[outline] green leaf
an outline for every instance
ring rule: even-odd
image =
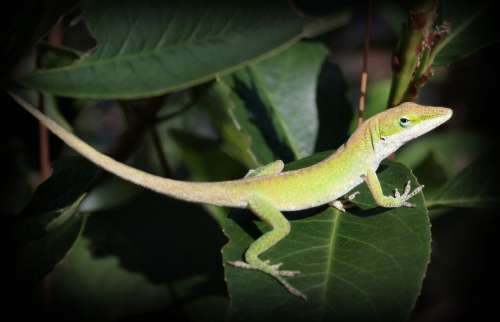
[[[70,255],[57,268],[52,276],[54,306],[70,313],[73,318],[83,321],[108,321],[126,317],[140,321],[156,320],[159,315],[169,321],[177,321],[176,315],[181,313],[196,300],[201,300],[208,295],[222,296],[225,292],[219,250],[224,241],[218,225],[197,205],[178,201],[143,189],[137,197],[118,207],[92,213],[88,220],[83,236],[78,241]],[[212,313],[216,316],[221,314],[214,307]]]
[[[368,85],[366,103],[364,117],[366,119],[385,110],[387,108],[387,104],[390,92],[391,83],[391,79],[386,79],[375,82]]]
[[[294,153],[286,140],[286,134],[283,129],[279,124],[278,117],[263,92],[262,85],[258,80],[255,70],[251,68],[244,68],[226,78],[234,93],[242,103],[245,109],[245,117],[252,126],[256,129],[256,133],[252,137],[256,139],[256,144],[262,149],[267,148],[269,152],[265,164],[278,159],[284,160],[285,162],[290,161],[295,159]]]
[[[13,230],[13,238],[17,241],[18,249],[16,268],[18,275],[26,285],[34,285],[46,275],[70,250],[80,234],[85,222],[85,216],[79,212],[79,207],[85,196],[88,189],[99,171],[94,165],[80,158],[71,158],[62,160],[56,164],[54,174],[37,189],[30,202],[19,216]]]
[[[268,59],[261,61],[250,66],[259,93],[270,110],[275,128],[279,127],[284,136],[284,140],[293,152],[295,158],[305,157],[313,152],[318,130],[318,114],[316,104],[316,89],[319,72],[327,54],[327,49],[319,43],[309,42],[300,42],[285,51]]]
[[[186,88],[213,78],[216,73],[226,73],[260,57],[271,54],[298,41],[311,22],[297,16],[289,7],[286,1],[259,2],[234,3],[230,1],[209,2],[196,0],[190,1],[108,1],[86,0],[84,4],[84,15],[90,29],[99,44],[95,52],[71,65],[59,68],[38,70],[18,80],[23,84],[35,89],[62,96],[92,98],[137,98],[157,95]]]
[[[497,12],[494,8],[492,1],[455,1],[447,0],[442,2],[442,8],[441,19],[451,25],[451,31],[447,37],[439,44],[438,53],[434,61],[434,65],[445,65],[453,63],[499,40],[497,36]]]
[[[62,266],[57,268],[52,275],[53,303],[73,314],[72,320],[80,321],[97,320],[109,320],[144,311],[157,310],[169,304],[171,300],[168,288],[161,284],[157,285],[149,280],[143,274],[125,269],[120,262],[120,258],[114,255],[99,256],[99,252],[105,245],[93,242],[90,238],[83,236],[75,245],[73,251],[67,257]],[[115,238],[115,233],[111,231],[109,239]]]
[[[256,125],[251,122],[251,118],[243,100],[233,92],[234,82],[229,78],[218,78],[205,92],[202,99],[201,104],[207,107],[212,121],[219,133],[222,139],[222,144],[221,148],[230,156],[244,165],[248,168],[255,168],[260,165],[268,163],[273,160],[273,153],[265,142],[263,137]]]
[[[73,131],[72,127],[65,118],[60,111],[58,102],[56,97],[52,95],[47,93],[43,93],[43,103],[44,111],[47,115],[49,117],[60,125],[68,131],[71,132]]]
[[[226,180],[231,178],[231,176],[237,176],[243,174],[245,169],[241,167],[232,159],[220,151],[218,144],[212,140],[208,140],[180,130],[172,130],[171,134],[179,148],[184,164],[190,171],[191,180],[196,181],[209,181]]]
[[[327,52],[323,46],[317,43],[302,42],[273,57],[251,65],[217,81],[207,102],[210,106],[212,118],[225,142],[224,149],[233,157],[242,160],[244,164],[252,168],[279,159],[288,161],[311,154],[314,148],[318,130],[318,114],[316,106],[316,90],[319,71]]]
[[[212,141],[198,137],[182,131],[172,131],[172,135],[178,145],[183,161],[184,165],[189,171],[189,179],[195,181],[215,181],[226,180],[234,178],[241,178],[245,172],[245,168],[240,168],[239,164],[222,152],[220,146]],[[228,208],[219,207],[208,205],[203,206],[212,216],[219,223],[224,220],[229,210]]]
[[[83,53],[73,49],[63,46],[58,46],[48,43],[42,43],[39,45],[40,65],[43,69],[48,69],[66,66],[69,65],[82,58]]]
[[[498,169],[497,171],[498,160],[490,157],[480,159],[467,167],[450,180],[437,192],[428,199],[426,203],[429,208],[455,207],[468,208],[494,208],[499,206],[500,202],[498,184]]]
[[[369,84],[367,89],[367,93],[365,109],[363,116],[364,121],[365,120],[385,110],[387,106],[391,85],[391,80],[387,79]],[[350,132],[351,134],[356,130],[358,125],[358,121],[357,117],[352,119],[350,126]]]
[[[403,163],[410,168],[415,169],[431,155],[437,163],[441,164],[448,177],[457,173],[473,160],[487,151],[491,145],[490,140],[486,137],[471,132],[457,131],[449,131],[441,133],[432,133],[427,135],[407,144],[398,151],[396,155],[396,161]]]
[[[444,160],[436,156],[436,153],[433,152],[428,155],[428,157],[416,167],[412,169],[414,174],[418,179],[421,184],[425,186],[424,191],[426,198],[433,195],[438,190],[447,182],[450,176],[449,173],[447,160]]]
[[[319,126],[316,145],[316,151],[323,151],[338,147],[348,139],[349,129],[349,125],[354,119],[354,111],[347,97],[348,87],[341,70],[338,65],[334,64],[327,60],[323,65],[319,75],[317,93],[317,99]]]
[[[100,211],[116,207],[135,197],[143,191],[143,188],[139,186],[112,175],[108,175],[99,181],[99,185],[95,186],[88,194],[84,201],[83,201],[80,209],[83,211],[88,212]]]
[[[289,236],[263,255],[263,259],[269,259],[273,263],[283,262],[283,269],[300,270],[301,274],[293,278],[288,278],[289,282],[307,295],[309,300],[304,301],[291,295],[271,277],[259,272],[240,269],[226,265],[226,278],[231,299],[231,314],[239,321],[267,321],[276,320],[301,321],[406,321],[415,304],[430,257],[430,226],[421,193],[411,201],[418,206],[414,208],[376,209],[365,185],[357,189],[362,193],[354,200],[365,209],[353,209],[345,213],[329,208],[314,212],[288,214],[292,224],[292,231]],[[260,222],[254,221],[254,217],[248,212],[233,213],[224,223],[224,230],[231,240],[223,249],[224,262],[240,260],[250,243],[268,228]],[[402,188],[409,178],[416,187],[417,181],[408,168],[393,162],[387,162],[379,175],[386,195],[396,188]]]

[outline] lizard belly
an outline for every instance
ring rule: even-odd
[[[313,198],[304,198],[303,202],[299,202],[281,205],[280,210],[285,211],[297,211],[315,207],[323,205],[340,198],[348,193],[363,182],[363,179],[360,177],[350,179],[346,184],[344,184],[335,186],[330,189],[325,191],[324,193],[318,192],[316,194]],[[302,198],[299,197],[297,201],[298,201]]]
[[[282,211],[296,211],[311,208],[326,204],[341,197],[363,182],[361,175],[352,175],[333,178],[329,176],[318,176],[314,178],[308,178],[309,180],[288,175],[284,175],[271,183],[264,180],[252,184],[252,194],[258,194],[263,196],[277,208]]]

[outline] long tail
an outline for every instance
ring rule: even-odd
[[[231,185],[232,181],[218,182],[188,182],[175,180],[161,177],[136,169],[118,161],[98,151],[68,131],[46,116],[22,98],[12,93],[9,93],[17,103],[36,118],[52,132],[69,146],[82,155],[100,167],[126,180],[165,195],[179,199],[194,202],[200,202],[222,206],[239,207],[245,207],[244,203],[231,193]]]

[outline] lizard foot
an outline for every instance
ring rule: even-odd
[[[399,200],[400,201],[402,206],[407,207],[415,207],[415,205],[407,201],[417,194],[421,192],[424,187],[423,185],[416,187],[412,192],[411,189],[411,183],[410,179],[407,183],[403,192],[403,194],[400,194],[400,193],[396,187],[394,194],[394,198]]]
[[[256,270],[257,268],[243,261],[228,261],[228,265],[229,264],[235,267],[247,269],[254,269]]]
[[[279,269],[283,263],[279,263],[272,265],[271,265],[269,260],[265,260],[264,263],[268,265],[268,266],[271,270],[270,274],[275,275],[283,276],[292,277],[301,273],[300,271],[283,270],[279,270]]]
[[[279,267],[283,264],[281,263],[271,265],[268,259],[265,261],[259,261],[258,265],[253,265],[243,261],[229,261],[228,263],[233,266],[239,268],[255,270],[259,270],[272,276],[281,284],[286,288],[286,290],[292,294],[305,300],[307,300],[307,296],[295,288],[284,279],[283,276],[288,277],[292,277],[300,273],[300,271],[279,270]]]
[[[330,201],[329,206],[333,207],[342,212],[346,212],[345,208],[341,200],[335,200],[331,202]]]
[[[334,200],[329,203],[329,206],[331,206],[337,209],[342,212],[346,212],[346,206],[344,206],[344,202],[340,200]],[[353,193],[349,195],[348,195],[345,201],[349,202],[353,200],[361,192],[357,191]],[[349,206],[353,206],[350,204],[346,205]]]

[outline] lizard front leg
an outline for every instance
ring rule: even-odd
[[[419,186],[412,191],[411,190],[410,180],[407,184],[402,195],[401,195],[397,189],[396,189],[394,197],[390,196],[384,196],[381,185],[375,171],[371,169],[369,169],[364,179],[376,203],[380,206],[389,208],[406,207],[413,207],[415,206],[407,201],[420,192],[421,192],[424,186]]]
[[[259,270],[272,276],[286,288],[293,295],[306,299],[304,294],[289,284],[284,278],[284,276],[290,277],[300,273],[299,271],[293,271],[279,270],[282,263],[271,265],[268,261],[264,261],[259,258],[260,255],[275,245],[289,234],[291,228],[289,223],[282,213],[266,200],[260,197],[254,196],[249,202],[249,209],[266,223],[272,227],[272,230],[267,232],[251,244],[245,253],[245,262],[241,261],[229,262],[233,266],[241,268]]]

